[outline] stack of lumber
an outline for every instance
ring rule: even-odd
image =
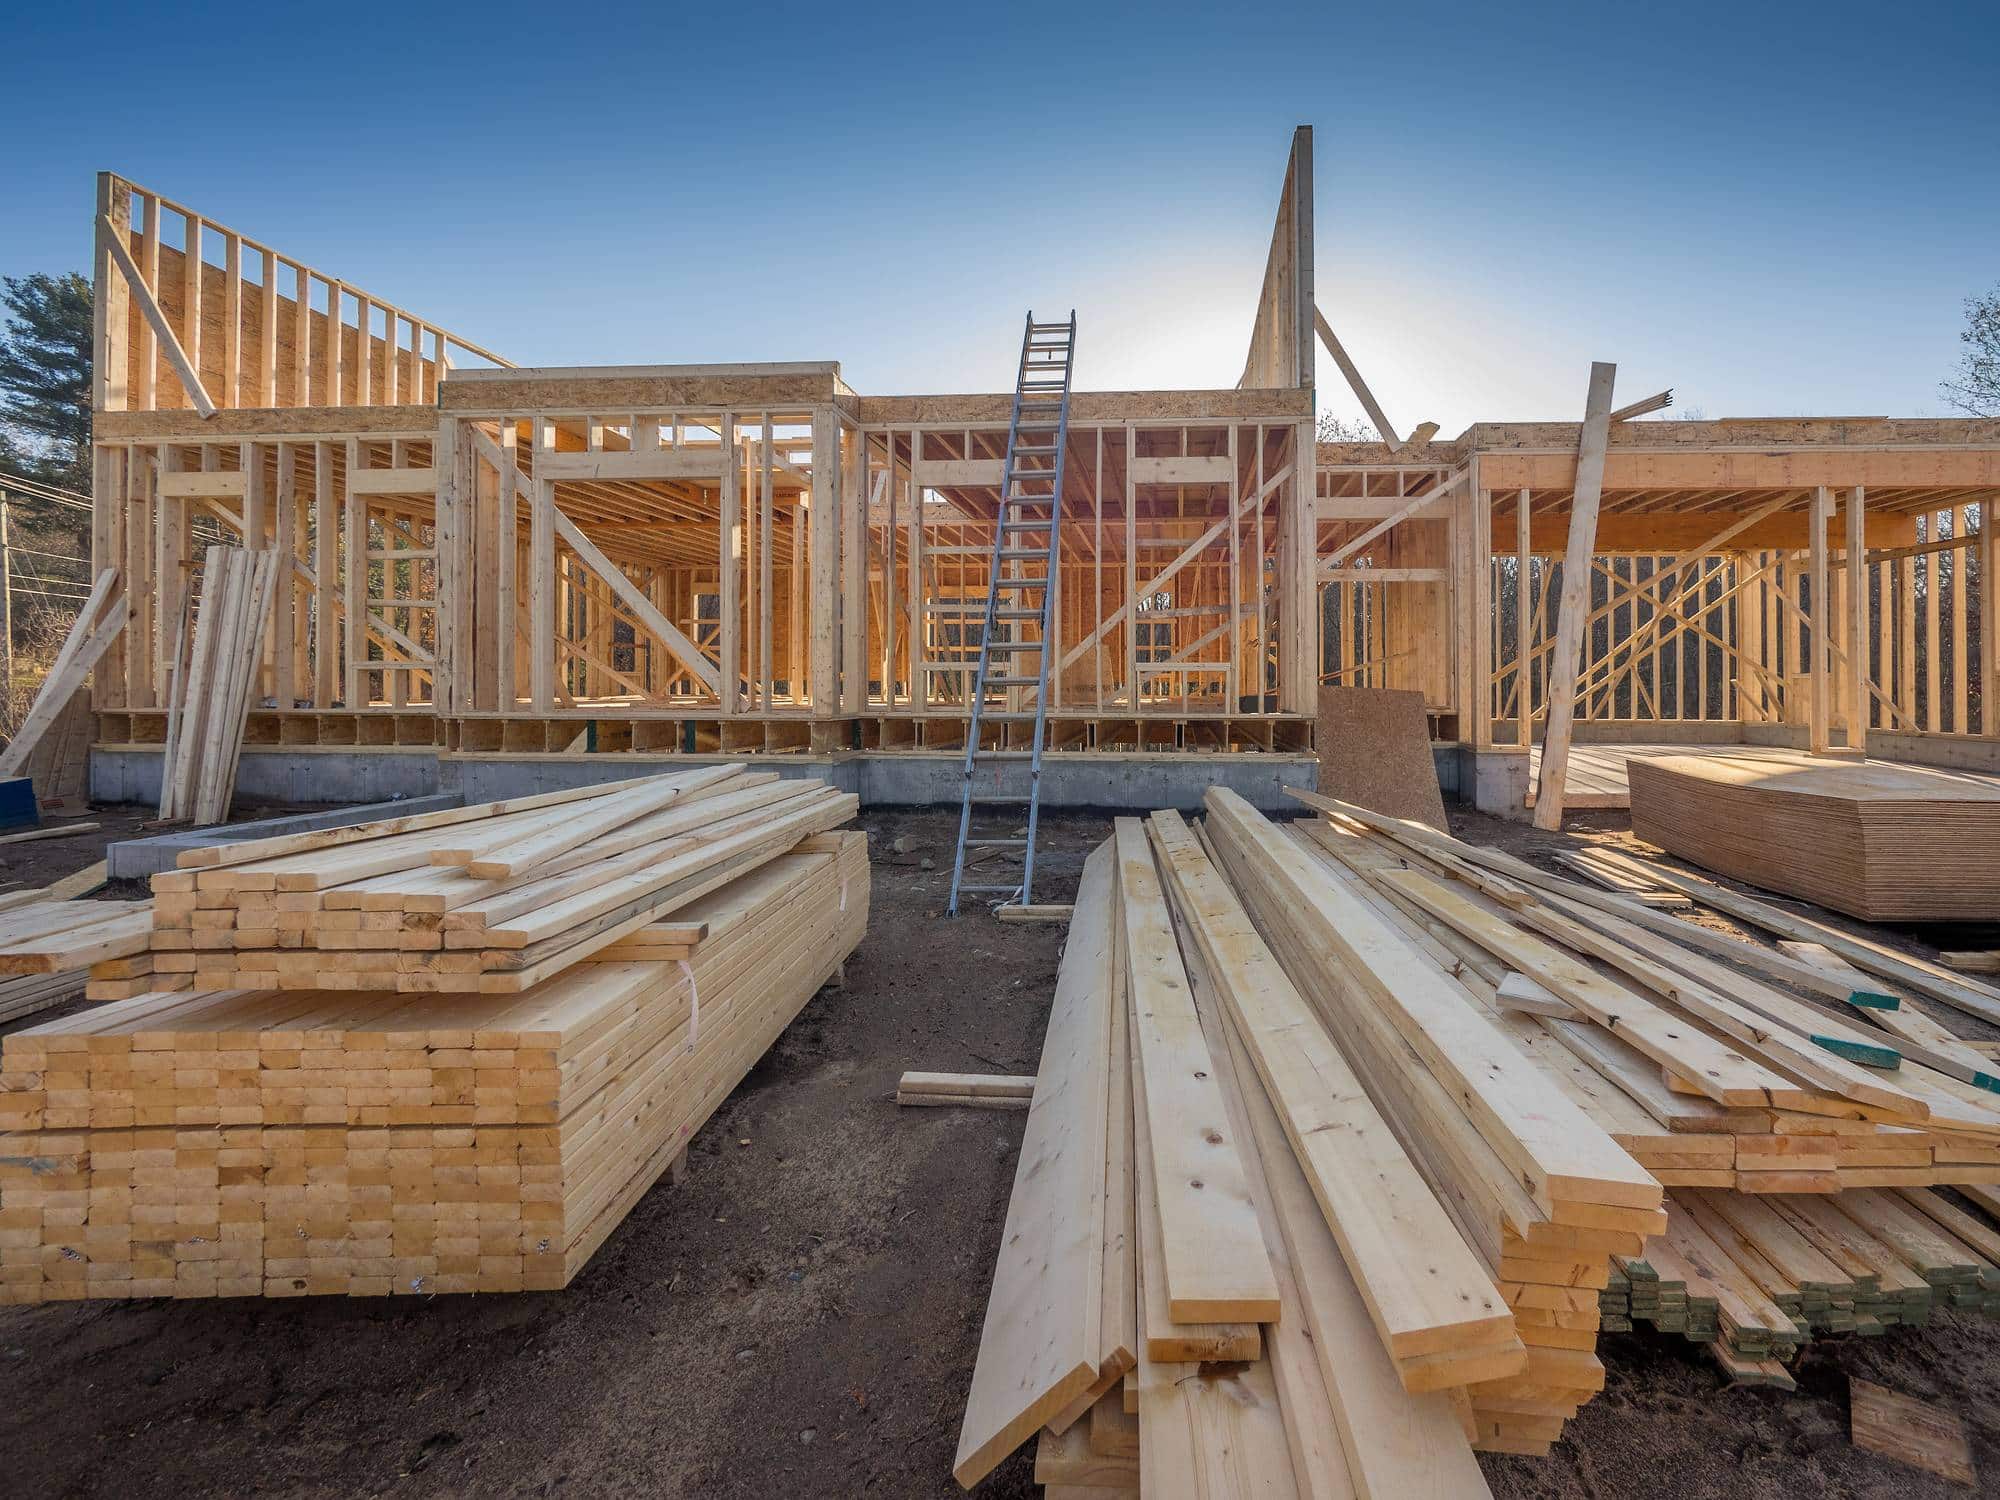
[[[1036,1477],[1058,1494],[1074,1487],[1164,1495],[1215,1493],[1225,1483],[1271,1495],[1486,1494],[1474,1448],[1542,1451],[1601,1379],[1587,1330],[1565,1329],[1572,1303],[1594,1311],[1594,1284],[1570,1280],[1579,1258],[1605,1273],[1612,1249],[1642,1247],[1641,1233],[1570,1225],[1502,1257],[1499,1236],[1462,1224],[1323,1018],[1322,999],[1267,939],[1213,844],[1166,811],[1126,820],[1085,865],[1034,1091],[954,1473],[968,1487],[1037,1432]],[[1552,1151],[1564,1191],[1639,1199],[1642,1227],[1659,1220],[1659,1187],[1550,1089],[1547,1105],[1581,1142],[1574,1151]]]
[[[188,606],[195,613],[192,633],[182,618],[173,651],[159,813],[162,819],[213,825],[227,817],[237,771],[246,717],[263,660],[265,632],[282,557],[276,550],[250,550],[220,545],[207,548],[198,591],[190,591]]]
[[[1430,949],[1474,1003],[1501,1017],[1503,1027],[1583,1109],[1665,1185],[1779,1194],[2000,1182],[2000,1095],[1991,1060],[1914,1004],[1912,993],[2000,1017],[2000,995],[1982,985],[1660,867],[1655,874],[1695,899],[1804,940],[1769,949],[1590,885],[1571,882],[1506,855],[1306,793],[1294,794],[1328,813],[1328,821],[1293,830],[1334,868],[1393,906],[1404,937]]]
[[[19,1303],[86,1297],[436,1293],[560,1288],[568,1283],[862,937],[869,908],[865,835],[814,830],[693,886],[520,992],[431,994],[321,988],[161,991],[110,1003],[0,1039],[0,1300]]]
[[[1628,766],[1634,834],[1707,869],[1870,921],[1936,922],[1991,919],[2000,909],[2000,780],[1970,773],[1879,762],[1836,762],[1760,751],[1756,759],[1713,754],[1633,759]]]
[[[2000,1227],[1930,1189],[1855,1190],[1834,1195],[1753,1197],[1712,1191],[1672,1193],[1668,1235],[1649,1245],[1643,1257],[1620,1259],[1616,1294],[1608,1292],[1609,1317],[1644,1321],[1716,1349],[1724,1368],[1787,1360],[1810,1338],[1829,1333],[1881,1334],[1895,1326],[1927,1326],[1936,1307],[2000,1317]]]
[[[83,995],[88,964],[97,958],[131,949],[132,935],[149,929],[150,918],[144,904],[68,900],[49,889],[35,888],[0,894],[0,977],[0,1004],[0,1023],[12,1022]]]
[[[92,968],[92,998],[117,999],[143,992],[256,988],[495,994],[520,992],[613,944],[615,956],[678,958],[674,932],[647,932],[663,915],[803,839],[849,820],[858,800],[818,782],[723,766],[372,823],[189,851],[176,869],[153,876],[152,927],[142,945]]]
[[[1732,1379],[1786,1383],[1784,1364],[1808,1335],[1920,1322],[1934,1301],[1986,1305],[1976,1224],[1953,1229],[1959,1247],[1908,1258],[1905,1218],[1951,1205],[1923,1188],[2000,1181],[2000,1100],[1971,1049],[1833,941],[1775,950],[1712,930],[1623,892],[1571,881],[1424,827],[1304,793],[1328,818],[1279,826],[1224,789],[1211,789],[1198,830],[1171,813],[1124,821],[1085,867],[1036,1081],[955,1470],[968,1486],[1033,1436],[1037,1477],[1054,1490],[1197,1494],[1225,1470],[1276,1493],[1481,1493],[1476,1475],[1423,1468],[1484,1450],[1542,1453],[1604,1381],[1594,1348],[1600,1327],[1652,1321],[1708,1344]]]

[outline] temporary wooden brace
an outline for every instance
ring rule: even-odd
[[[1554,829],[1560,826],[1572,728],[1583,620],[1590,601],[1589,562],[1595,551],[1597,517],[1605,464],[1610,406],[1616,371],[1614,363],[1594,362],[1592,368],[1576,471],[1555,643],[1550,661],[1551,685],[1534,822],[1538,828]]]

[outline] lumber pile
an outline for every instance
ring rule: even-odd
[[[189,592],[187,607],[194,616],[191,633],[183,615],[173,648],[159,814],[162,819],[213,825],[227,817],[239,761],[245,720],[263,661],[264,637],[282,557],[275,549],[253,550],[218,545],[207,548],[198,588]]]
[[[1727,1367],[1789,1361],[1811,1337],[1834,1333],[1879,1336],[1895,1326],[1924,1327],[1937,1307],[2000,1317],[2000,1227],[1931,1189],[1883,1189],[1834,1194],[1755,1197],[1732,1193],[1676,1190],[1669,1198],[1669,1231],[1640,1257],[1620,1258],[1612,1287],[1603,1296],[1607,1324],[1641,1321],[1699,1343],[1719,1345],[1717,1356]]]
[[[1506,855],[1307,793],[1294,793],[1329,816],[1291,830],[1335,870],[1392,907],[1403,937],[1427,949],[1582,1108],[1665,1186],[1782,1194],[2000,1182],[2000,1093],[1993,1062],[1913,1001],[1913,993],[2000,1016],[2000,992],[1662,867],[1652,872],[1698,902],[1799,937],[1775,949],[1750,943],[1597,887],[1570,881]]]
[[[1802,754],[1777,758],[1762,750],[1756,759],[1713,755],[1633,758],[1628,768],[1634,834],[1704,868],[1866,920],[1928,922],[1990,920],[2000,909],[2000,780],[1968,773],[1879,762],[1831,763]]]
[[[853,815],[858,799],[817,782],[724,766],[192,852],[178,868],[153,876],[152,926],[143,948],[93,967],[91,997],[109,999],[167,990],[298,989],[492,994],[520,992],[605,948],[617,957],[684,957],[685,934],[647,931],[664,915],[813,834],[835,828]]]
[[[130,945],[132,931],[143,929],[147,922],[143,904],[77,901],[65,897],[58,886],[12,891],[0,896],[0,977],[0,997],[0,1023],[11,1022],[82,996],[86,986],[86,968],[92,957]],[[115,939],[110,949],[105,948],[106,939]]]
[[[1225,789],[1210,789],[1198,828],[1169,813],[1124,820],[1086,865],[1054,998],[954,1471],[969,1486],[1032,1437],[1039,1481],[1059,1489],[1194,1495],[1225,1471],[1277,1494],[1483,1493],[1472,1452],[1543,1453],[1603,1383],[1597,1333],[1648,1322],[1706,1344],[1728,1379],[1777,1385],[1805,1338],[1923,1323],[1933,1306],[1987,1307],[2000,1230],[1929,1189],[2000,1181],[2000,1100],[1986,1058],[1856,959],[1899,965],[1830,941],[1769,948],[1692,923],[1627,880],[1576,882],[1409,822],[1304,793],[1327,817],[1280,826]]]
[[[652,907],[561,950],[572,957],[523,989],[437,993],[340,987],[156,990],[0,1038],[0,1301],[132,1296],[367,1295],[554,1289],[565,1286],[862,937],[869,908],[865,835],[800,828],[771,815],[787,835],[696,866],[702,878],[669,875]],[[290,837],[317,845],[266,858],[298,859],[368,848],[416,832],[468,849],[475,830],[509,830],[478,848],[498,858],[517,846],[523,827],[493,805],[426,816],[450,820],[388,833],[363,827]],[[615,802],[636,822],[664,804],[657,780],[618,791],[552,795],[580,826],[602,829]],[[261,861],[235,849],[194,851],[195,869],[236,870]]]

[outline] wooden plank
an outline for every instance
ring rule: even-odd
[[[1133,457],[1131,463],[1134,484],[1230,484],[1234,477],[1234,466],[1226,454],[1204,457]]]
[[[1173,937],[1142,821],[1119,818],[1115,830],[1121,917],[1131,990],[1134,1031],[1144,1079],[1138,1090],[1146,1110],[1170,1317],[1177,1322],[1267,1321],[1278,1316],[1277,1290],[1213,1068]]]
[[[1381,1342],[1393,1359],[1513,1342],[1513,1316],[1341,1054],[1177,814],[1159,811],[1150,822],[1184,925],[1284,1127],[1284,1133],[1364,1298]]]
[[[1661,1196],[1658,1184],[1535,1067],[1393,928],[1335,882],[1317,875],[1305,854],[1235,792],[1212,787],[1205,796],[1211,830],[1226,832],[1270,875],[1326,962],[1345,969],[1439,1081],[1460,1097],[1466,1113],[1545,1213],[1554,1214],[1558,1202],[1657,1211]]]
[[[97,576],[36,695],[33,703],[0,758],[0,779],[18,776],[45,734],[54,725],[85,678],[121,632],[130,614],[125,597],[117,592],[119,576],[117,569],[104,569]]]
[[[1102,1318],[1103,1176],[1110,1028],[1114,854],[1107,843],[1088,858],[1076,902],[1079,910],[1060,969],[1035,1090],[1024,1133],[953,1471],[958,1483],[970,1489],[1057,1412],[1100,1379]]]
[[[1862,1379],[1850,1378],[1851,1439],[1856,1446],[1966,1486],[1976,1483],[1970,1448],[1961,1419],[1935,1406]]]
[[[593,799],[591,807],[556,814],[545,829],[492,846],[475,839],[472,843],[435,848],[429,863],[442,866],[463,866],[472,877],[483,880],[503,880],[525,877],[562,855],[698,791],[717,788],[743,774],[740,765],[720,765],[653,778],[614,795]]]
[[[714,664],[652,604],[616,564],[612,563],[550,500],[548,506],[556,533],[639,620],[640,624],[659,639],[672,655],[712,693],[720,692],[720,677]]]
[[[1547,717],[1534,818],[1535,826],[1549,831],[1560,827],[1583,636],[1583,619],[1590,605],[1590,578],[1608,437],[1608,422],[1616,365],[1594,361],[1588,391],[1569,521],[1556,637],[1548,665]]]
[[[201,383],[194,359],[175,333],[150,284],[134,261],[122,235],[101,212],[95,225],[99,246],[108,252],[117,265],[131,299],[137,303],[162,352],[181,383],[190,405],[204,418],[213,418],[218,408]],[[187,265],[197,268],[194,285],[198,287],[199,250],[187,257]],[[148,239],[156,245],[158,234],[157,223],[148,222]],[[198,221],[189,220],[189,235],[198,236]],[[189,327],[198,329],[198,307]]]

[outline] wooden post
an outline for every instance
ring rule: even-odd
[[[1847,660],[1847,745],[1851,749],[1865,753],[1869,715],[1868,592],[1865,534],[1865,489],[1859,485],[1848,491],[1845,509],[1846,592],[1845,649]]]
[[[831,716],[839,713],[837,655],[841,443],[838,412],[832,407],[821,407],[813,412],[813,458],[809,516],[810,582],[808,597],[810,628],[807,643],[811,702],[816,716]]]
[[[1521,749],[1529,749],[1532,742],[1532,662],[1529,630],[1532,559],[1530,534],[1531,492],[1525,487],[1518,492],[1516,520],[1516,543],[1517,575],[1514,605],[1516,680],[1515,686],[1516,742]]]
[[[1594,361],[1589,383],[1563,568],[1563,582],[1555,641],[1549,661],[1547,720],[1534,820],[1536,827],[1552,831],[1560,826],[1564,783],[1572,733],[1574,705],[1585,616],[1589,611],[1591,575],[1616,365]]]
[[[11,559],[8,520],[8,500],[5,492],[0,490],[0,714],[6,714],[11,708],[14,668],[12,629],[11,577]]]
[[[1466,617],[1469,673],[1461,713],[1470,716],[1470,741],[1476,750],[1492,748],[1492,648],[1488,622],[1492,615],[1492,494],[1479,483],[1477,456],[1473,457],[1467,486],[1465,542],[1467,568],[1461,576]],[[1465,736],[1465,725],[1461,723],[1461,737]]]
[[[740,456],[736,447],[734,416],[725,412],[719,423],[721,470],[719,497],[719,544],[718,549],[719,593],[718,670],[721,714],[732,717],[740,707],[742,580],[743,574],[740,467]]]
[[[132,197],[129,186],[109,172],[97,174],[97,220],[94,265],[92,406],[96,411],[119,411],[128,408],[129,286],[116,265],[107,237],[114,234],[129,241]],[[156,242],[157,223],[148,226]]]
[[[1827,552],[1829,526],[1833,504],[1831,487],[1822,485],[1815,488],[1809,519],[1809,611],[1808,732],[1810,753],[1823,754],[1830,744],[1829,709],[1828,645],[1830,576]]]
[[[1980,504],[1979,559],[1980,629],[1980,734],[1991,737],[2000,735],[2000,588],[1997,584],[1995,570],[2000,564],[2000,546],[1996,546],[1996,535],[1994,509],[1996,498],[1991,492]]]

